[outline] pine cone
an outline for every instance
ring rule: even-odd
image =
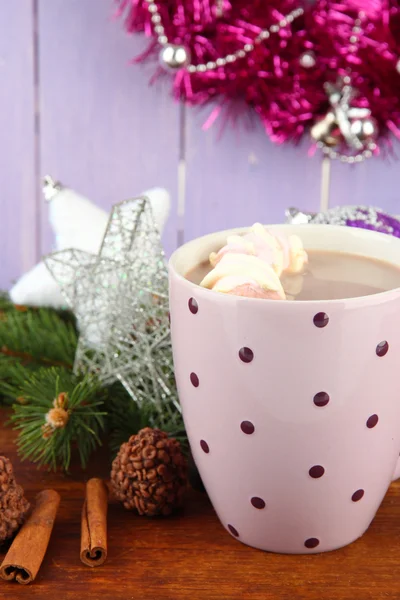
[[[128,510],[136,510],[140,515],[153,516],[170,514],[176,506],[180,506],[187,486],[187,463],[178,441],[169,437],[166,433],[158,429],[144,428],[136,435],[131,436],[128,442],[122,444],[118,454],[112,464],[111,479],[112,486],[116,496]]]
[[[0,456],[0,543],[12,536],[23,523],[29,510],[30,506],[24,495],[22,487],[16,484],[13,472],[13,468],[10,460],[4,456]]]

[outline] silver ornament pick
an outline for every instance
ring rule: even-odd
[[[371,111],[367,108],[351,106],[351,102],[357,95],[357,90],[351,86],[351,77],[347,75],[342,78],[338,78],[335,84],[328,82],[324,84],[331,108],[326,115],[312,126],[310,132],[311,136],[327,157],[331,159],[338,159],[342,162],[352,164],[362,161],[373,156],[373,152],[376,148],[375,140],[378,135],[378,128],[376,120],[371,115]],[[346,144],[351,153],[341,152],[341,148]]]
[[[90,373],[100,379],[105,385],[119,379],[138,406],[150,406],[158,414],[157,424],[180,422],[180,412],[174,376],[169,326],[167,269],[159,235],[153,220],[150,203],[145,197],[119,203],[113,207],[99,253],[95,255],[74,249],[58,252],[48,256],[45,262],[77,318],[80,334],[75,360],[75,371]]]
[[[356,91],[351,85],[347,84],[342,86],[340,80],[336,84],[326,83],[324,87],[328,95],[329,99],[336,122],[345,141],[349,147],[358,150],[362,150],[364,145],[356,135],[351,130],[351,119],[363,119],[371,116],[371,111],[366,108],[351,107],[350,102],[356,95]]]

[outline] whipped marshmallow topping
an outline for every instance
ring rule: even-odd
[[[299,236],[295,235],[291,235],[288,237],[289,247],[289,255],[290,257],[288,266],[285,270],[289,273],[295,273],[293,274],[301,273],[304,269],[305,263],[306,265],[308,261],[308,257],[306,252],[304,249],[302,241]]]
[[[250,240],[254,240],[257,250],[257,255],[268,262],[268,257],[272,251],[272,258],[270,264],[278,276],[279,277],[284,269],[285,255],[283,248],[280,243],[278,238],[271,234],[264,226],[259,223],[255,223],[252,227],[250,231],[247,235]]]
[[[246,238],[246,236],[233,235],[227,237],[227,244],[223,247],[216,254],[215,252],[211,253],[209,258],[211,266],[215,267],[222,258],[227,254],[237,254],[256,255],[256,250],[255,245]]]
[[[216,252],[210,254],[210,264],[214,267],[204,278],[199,285],[223,293],[249,297],[275,299],[286,299],[280,278],[283,273],[298,274],[302,272],[307,258],[301,239],[295,235],[286,236],[281,233],[273,234],[259,223],[255,223],[246,235],[234,235],[228,236],[226,245]]]
[[[274,292],[273,297],[278,297],[285,300],[285,295],[279,278],[271,266],[259,257],[251,255],[231,253],[226,253],[219,260],[216,265],[204,278],[200,284],[201,286],[221,292],[234,294],[236,289],[240,288],[241,293],[238,295],[243,295],[244,290],[252,291],[253,297],[267,297],[266,292]],[[244,288],[241,286],[248,286]]]
[[[242,236],[238,235],[232,235],[227,237],[227,244],[220,249],[217,253],[211,253],[210,258],[211,265],[214,266],[227,254],[243,254],[256,256],[272,266],[272,267],[279,277],[282,272],[284,264],[285,254],[277,238],[273,237],[261,224],[256,223],[247,234]],[[286,253],[288,257],[288,248]]]

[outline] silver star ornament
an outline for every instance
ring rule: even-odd
[[[121,202],[113,207],[99,253],[95,255],[74,249],[53,253],[45,259],[46,266],[60,286],[67,302],[77,318],[80,335],[75,360],[75,372],[91,373],[106,385],[118,380],[122,383],[134,401],[140,406],[149,406],[158,413],[158,423],[162,426],[164,418],[170,423],[175,419],[179,422],[180,410],[175,383],[170,336],[168,299],[168,280],[166,262],[159,235],[153,219],[150,203],[145,197]]]

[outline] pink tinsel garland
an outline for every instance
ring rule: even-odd
[[[400,2],[392,0],[318,0],[314,3],[306,2],[304,15],[258,46],[245,58],[212,71],[201,73],[190,73],[185,69],[178,70],[174,78],[174,95],[192,104],[202,104],[217,98],[222,106],[229,106],[229,101],[240,100],[254,109],[261,119],[266,131],[274,142],[282,143],[288,140],[298,141],[306,130],[329,110],[329,102],[324,87],[325,82],[334,82],[351,68],[352,85],[359,91],[353,105],[368,108],[378,123],[381,142],[391,132],[400,138],[400,42]],[[279,21],[292,10],[303,4],[297,0],[222,0],[223,17],[215,17],[216,0],[158,0],[157,5],[169,42],[190,48],[192,64],[211,61],[241,48],[247,43],[252,43],[260,31]],[[153,39],[147,51],[136,60],[141,61],[158,55],[159,48],[146,0],[118,0],[119,14],[125,16],[126,29],[132,33],[141,31]],[[316,66],[307,70],[300,65],[299,57],[306,51],[315,53]],[[357,44],[351,43],[352,30],[361,10],[364,14]]]

